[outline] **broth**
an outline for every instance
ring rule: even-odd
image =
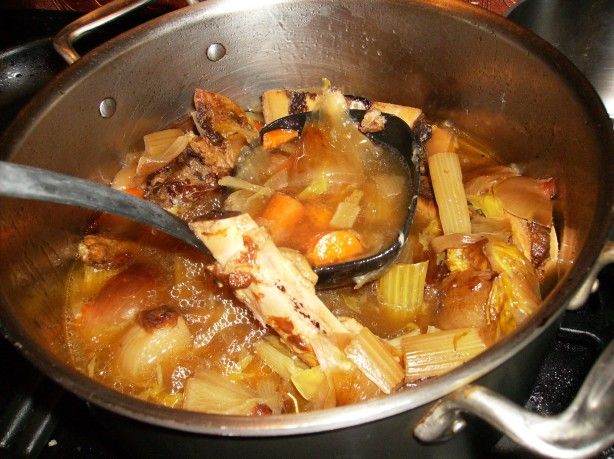
[[[167,406],[224,414],[260,415],[306,411],[353,403],[382,395],[453,369],[518,327],[540,304],[538,281],[554,275],[557,255],[556,235],[551,223],[529,219],[503,185],[508,180],[523,180],[529,192],[554,194],[552,179],[538,180],[521,177],[515,168],[499,164],[492,152],[469,136],[444,125],[434,127],[425,148],[423,184],[410,237],[399,259],[381,278],[358,288],[349,287],[317,292],[320,299],[336,317],[344,334],[323,333],[335,350],[345,352],[350,363],[342,369],[326,367],[314,345],[290,343],[280,322],[263,324],[235,295],[249,289],[252,279],[232,279],[214,259],[152,229],[106,214],[97,215],[80,245],[80,258],[69,275],[66,308],[66,335],[72,361],[78,369],[98,381],[124,393]],[[377,250],[395,238],[407,212],[407,183],[377,184],[381,177],[400,177],[401,164],[391,155],[358,137],[357,129],[335,144],[337,155],[331,157],[330,143],[306,151],[305,145],[338,128],[316,122],[306,126],[301,139],[288,140],[269,150],[254,143],[251,125],[258,126],[261,118],[241,112],[226,99],[197,93],[196,106],[200,96],[218,101],[246,133],[237,141],[237,128],[215,131],[229,136],[206,151],[223,147],[238,159],[234,177],[252,185],[230,192],[214,185],[234,168],[203,161],[193,166],[199,144],[189,144],[165,165],[139,179],[137,157],[128,160],[113,185],[152,199],[189,221],[203,211],[239,210],[250,214],[271,232],[276,243],[305,253],[307,242],[332,228],[302,213],[291,230],[280,230],[264,217],[272,195],[280,194],[320,210],[331,218],[339,204],[360,192],[358,215],[349,227],[358,233],[366,249],[360,256]],[[451,151],[462,176],[463,200],[470,228],[464,233],[446,231],[445,209],[438,186],[439,160],[447,160]],[[353,358],[367,348],[360,343],[371,343],[387,362],[388,374],[379,378]],[[438,373],[427,369],[423,362],[436,354],[445,358]],[[360,165],[351,161],[358,145],[363,145]],[[199,172],[204,163],[214,174],[214,181]],[[194,142],[194,134],[178,133],[169,145],[186,135]],[[271,182],[282,170],[285,174],[274,189]],[[396,189],[394,195],[379,192],[378,188]],[[196,125],[203,131],[202,120],[195,114]],[[353,180],[333,178],[350,174]],[[275,193],[261,194],[265,186]],[[301,282],[311,279],[308,272]]]

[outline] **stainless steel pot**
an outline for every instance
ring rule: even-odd
[[[445,454],[473,453],[493,440],[492,431],[482,429],[476,420],[444,445],[425,444],[462,429],[459,410],[478,415],[537,452],[564,457],[588,456],[614,442],[613,346],[609,347],[571,409],[555,421],[531,417],[486,388],[520,403],[526,399],[540,360],[552,338],[563,309],[583,303],[601,265],[614,259],[614,251],[606,242],[613,218],[613,198],[610,185],[614,181],[612,125],[602,104],[589,83],[563,56],[537,37],[499,17],[456,1],[368,0],[263,0],[259,2],[214,0],[169,14],[124,34],[81,58],[54,81],[21,113],[1,145],[0,157],[73,175],[107,181],[117,169],[122,156],[148,132],[167,125],[190,109],[193,89],[200,86],[226,94],[244,106],[256,105],[258,93],[273,87],[302,87],[317,84],[324,75],[348,93],[422,107],[431,118],[448,120],[492,145],[505,161],[518,163],[528,174],[557,176],[561,198],[557,211],[561,244],[561,279],[544,300],[543,308],[519,331],[451,374],[387,397],[352,406],[305,414],[249,418],[198,414],[156,406],[123,395],[98,384],[71,368],[59,331],[61,327],[62,277],[89,214],[72,208],[5,199],[0,202],[0,318],[7,336],[41,369],[65,387],[106,410],[124,415],[111,423],[127,425],[125,440],[137,443],[144,453],[160,453],[178,445],[181,453],[277,456],[401,456],[440,457]],[[73,61],[70,43],[81,29],[71,26],[56,44]],[[121,9],[134,2],[121,0],[106,8],[105,12]]]

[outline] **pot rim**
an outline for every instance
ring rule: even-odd
[[[63,364],[36,344],[6,312],[6,308],[0,308],[4,334],[35,366],[62,386],[84,399],[111,411],[141,421],[160,426],[194,433],[250,437],[285,436],[321,432],[349,427],[386,418],[430,403],[480,378],[522,350],[558,317],[586,277],[607,239],[614,217],[614,197],[602,191],[595,214],[605,217],[599,222],[593,221],[585,246],[569,271],[543,301],[541,309],[518,330],[469,362],[445,375],[390,395],[352,405],[305,413],[266,416],[257,418],[199,413],[160,406],[128,396],[95,382],[75,369]],[[95,49],[59,75],[29,103],[16,119],[5,135],[2,149],[7,152],[18,149],[37,123],[63,94],[82,79],[95,72],[100,65],[109,63],[126,52],[155,37],[180,30],[184,24],[211,19],[225,14],[293,2],[293,0],[263,0],[257,4],[244,0],[211,0],[169,13],[126,32]],[[557,50],[537,36],[501,17],[480,8],[449,0],[387,0],[394,4],[411,4],[419,8],[433,9],[476,27],[484,29],[520,48],[526,49],[565,78],[566,82],[574,88],[589,111],[595,117],[596,129],[600,129],[605,152],[614,151],[614,138],[605,107],[586,78]],[[614,183],[614,166],[602,173]],[[362,0],[345,0],[346,4]]]

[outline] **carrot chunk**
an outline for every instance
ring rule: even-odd
[[[278,243],[288,236],[294,227],[298,224],[305,214],[305,207],[300,201],[287,195],[280,193],[275,193],[270,199],[261,214],[261,216],[269,230],[274,240]]]
[[[144,196],[144,191],[142,188],[138,187],[131,187],[133,188],[129,188],[122,190],[125,192],[131,195],[139,198],[143,198]]]
[[[306,254],[307,258],[313,266],[318,266],[331,264],[349,260],[356,257],[365,250],[357,232],[353,230],[336,230],[318,236],[315,241],[311,244]]]
[[[263,147],[267,149],[275,148],[282,144],[294,139],[298,137],[298,132],[293,130],[285,129],[279,129],[267,132],[263,136]]]
[[[328,228],[329,223],[333,216],[333,212],[325,205],[320,203],[314,202],[310,202],[303,204],[305,205],[306,215],[313,227],[320,231]]]

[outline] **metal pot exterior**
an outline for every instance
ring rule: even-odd
[[[506,162],[517,162],[532,176],[557,176],[560,196],[557,217],[561,232],[561,280],[548,296],[542,309],[522,330],[455,372],[414,389],[359,405],[303,415],[250,419],[204,415],[156,407],[106,389],[70,368],[62,341],[46,331],[62,326],[57,310],[64,294],[60,281],[89,213],[59,206],[4,199],[0,201],[0,258],[0,318],[9,335],[40,368],[70,390],[106,408],[142,421],[188,432],[247,437],[240,444],[293,444],[292,439],[308,442],[311,450],[339,445],[350,453],[375,452],[390,444],[390,456],[409,448],[421,448],[420,454],[441,450],[419,446],[409,429],[428,403],[476,379],[517,401],[525,400],[540,358],[554,332],[555,321],[593,264],[606,238],[612,218],[612,133],[610,120],[592,88],[565,59],[538,38],[494,15],[453,1],[264,0],[260,2],[211,0],[205,4],[176,12],[119,37],[80,60],[38,96],[21,115],[4,141],[0,157],[77,176],[109,181],[126,151],[136,148],[144,134],[163,127],[189,111],[195,86],[226,94],[242,105],[256,106],[258,93],[274,87],[304,87],[318,85],[325,76],[347,93],[421,107],[434,119],[448,120],[490,144]],[[211,44],[223,44],[227,54],[216,62],[206,58]],[[225,438],[184,434],[202,447],[209,442],[227,443]],[[116,109],[111,117],[100,116],[100,103],[113,98]]]

